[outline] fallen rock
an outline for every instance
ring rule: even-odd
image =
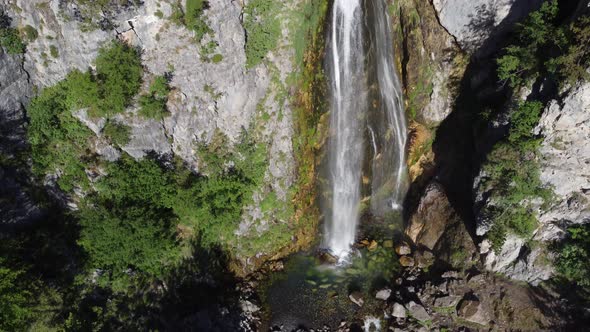
[[[446,308],[451,307],[455,308],[461,299],[461,296],[450,295],[448,296],[440,297],[435,299],[434,303],[434,307],[442,308]]]
[[[395,247],[395,252],[400,256],[407,255],[411,254],[411,248],[406,242],[402,242]]]
[[[426,321],[431,319],[430,315],[428,313],[423,306],[413,301],[410,301],[406,306],[411,316],[420,321]]]
[[[349,296],[349,299],[354,303],[360,307],[362,307],[364,303],[364,301],[362,297],[362,293],[355,291],[356,292],[352,292]]]
[[[430,266],[434,263],[435,259],[433,253],[429,251],[422,251],[420,252],[416,252],[415,257],[416,265],[420,268],[426,268]]]
[[[401,256],[399,260],[401,266],[406,267],[411,267],[415,265],[415,263],[413,258],[409,256]]]
[[[378,244],[375,240],[372,240],[368,246],[368,250],[371,251],[375,250],[376,248],[377,250]]]
[[[388,300],[391,295],[391,289],[382,289],[377,292],[375,297],[377,299],[385,301]]]
[[[392,312],[392,316],[396,318],[407,318],[406,309],[402,304],[396,303],[393,304]]]
[[[444,272],[441,277],[445,279],[459,279],[459,273],[456,271],[446,271],[448,272]]]
[[[319,259],[322,264],[335,264],[338,262],[338,258],[335,256],[326,251],[323,251],[319,253]]]
[[[478,298],[472,297],[463,299],[459,305],[457,312],[458,316],[470,322],[482,325],[486,325],[490,322]]]

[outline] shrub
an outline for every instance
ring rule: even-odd
[[[50,54],[53,58],[57,58],[59,56],[59,52],[58,48],[54,45],[51,45],[50,48]]]
[[[0,259],[0,330],[5,331],[21,331],[26,330],[33,313],[28,307],[31,294],[19,287],[17,284],[20,279],[21,271],[17,271],[5,266],[3,259]]]
[[[178,256],[177,246],[174,237],[174,217],[170,210],[157,208],[149,205],[136,204],[128,206],[117,206],[108,208],[105,204],[92,208],[83,208],[79,214],[82,229],[79,243],[89,255],[93,267],[108,271],[108,277],[103,283],[111,282],[114,290],[124,290],[128,284],[127,280],[130,276],[128,269],[155,277],[161,276],[166,269],[172,267]]]
[[[222,61],[223,60],[223,56],[220,54],[215,54],[211,59],[212,62],[214,63],[218,63]]]
[[[246,31],[246,67],[251,68],[261,63],[268,53],[270,51],[276,48],[279,39],[281,35],[281,23],[278,16],[281,4],[272,0],[253,0],[248,3],[244,9],[244,27]]]
[[[123,42],[116,41],[100,50],[96,62],[96,80],[99,85],[99,91],[100,101],[97,108],[98,114],[94,115],[107,116],[123,112],[127,106],[131,103],[132,98],[137,94],[141,86],[141,82],[143,71],[140,55],[138,50]]]
[[[543,106],[539,101],[523,102],[511,115],[511,126],[507,140],[496,144],[483,167],[486,177],[484,181],[485,188],[492,190],[492,198],[494,206],[488,208],[489,216],[494,219],[494,225],[487,236],[490,240],[495,250],[500,249],[508,232],[513,233],[521,237],[525,238],[531,235],[537,225],[536,217],[531,205],[531,199],[540,198],[546,205],[552,200],[552,193],[550,189],[546,188],[540,180],[540,171],[537,159],[538,140],[533,136],[533,130],[539,120]]]
[[[31,25],[27,25],[22,29],[22,33],[24,37],[28,42],[32,42],[36,40],[37,39],[39,35],[37,30],[33,27]]]
[[[558,245],[558,256],[556,261],[556,265],[558,272],[571,281],[575,282],[579,285],[586,287],[590,287],[590,228],[588,224],[572,226],[567,230],[567,237],[563,242]]]
[[[130,128],[126,125],[115,122],[108,120],[105,126],[102,131],[105,136],[109,138],[110,141],[114,144],[121,146],[121,147],[129,143],[130,139]]]
[[[0,45],[10,54],[21,54],[25,53],[26,46],[15,29],[9,28],[0,29]]]
[[[160,120],[164,118],[168,114],[166,106],[170,89],[168,81],[165,76],[157,76],[154,80],[149,89],[149,93],[141,96],[139,100],[140,107],[140,114],[145,117]]]
[[[203,15],[205,9],[209,7],[208,1],[202,0],[186,0],[186,7],[185,24],[188,29],[195,32],[195,38],[199,43],[205,35],[212,32],[205,19]]]

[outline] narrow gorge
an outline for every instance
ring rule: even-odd
[[[99,0],[0,0],[0,331],[582,331],[588,326],[590,301],[590,0]]]

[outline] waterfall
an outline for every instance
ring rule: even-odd
[[[384,1],[370,1],[369,6],[372,10],[371,38],[373,42],[374,60],[373,70],[378,88],[378,93],[376,97],[378,101],[377,113],[374,118],[378,141],[377,145],[381,148],[372,161],[371,209],[374,216],[385,217],[389,211],[401,209],[407,188],[408,183],[407,179],[406,158],[407,129],[403,104],[401,85],[394,67],[395,62],[391,21]]]
[[[365,150],[369,150],[373,160],[370,172],[373,177],[371,187],[371,206],[377,216],[383,210],[391,211],[400,207],[404,191],[406,129],[399,81],[395,72],[390,24],[383,0],[369,1],[363,6],[363,0],[335,0],[332,11],[331,27],[327,42],[326,69],[329,76],[330,100],[330,135],[327,146],[328,152],[327,190],[331,195],[324,209],[325,221],[324,246],[341,259],[347,256],[356,236],[362,190],[361,179],[363,172],[363,163],[366,159]],[[363,8],[372,6],[371,2],[379,3],[371,13],[375,17],[374,27],[367,23]],[[373,99],[377,98],[379,107],[369,112],[371,91],[376,84],[379,91]],[[371,36],[371,47],[367,47],[365,35]],[[375,59],[374,65],[367,65],[369,59]],[[370,143],[373,149],[366,149]]]
[[[361,0],[335,0],[333,7],[331,27],[331,33],[328,40],[327,67],[330,75],[331,133],[328,144],[329,154],[329,181],[331,185],[332,199],[331,215],[326,223],[326,244],[333,254],[339,257],[345,256],[355,240],[356,228],[359,219],[358,206],[360,199],[360,182],[364,150],[363,133],[363,116],[366,112],[366,87],[364,59],[363,36],[363,20]]]

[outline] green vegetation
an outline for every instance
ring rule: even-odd
[[[278,16],[281,9],[281,3],[273,0],[253,0],[248,2],[244,10],[244,27],[247,35],[246,44],[246,67],[250,68],[254,67],[263,61],[268,53],[276,48],[279,39],[281,35],[281,23]]]
[[[13,270],[5,266],[3,259],[0,258],[0,331],[10,331],[25,330],[32,313],[28,305],[30,294],[17,285],[18,281],[23,272]]]
[[[59,56],[59,52],[58,48],[54,45],[51,45],[50,48],[50,53],[53,58],[57,58]]]
[[[583,287],[590,287],[590,224],[571,226],[567,231],[567,237],[563,242],[558,245],[558,250],[559,254],[556,262],[556,266],[559,273],[569,280]]]
[[[30,25],[26,25],[22,30],[22,34],[25,40],[29,41],[27,42],[32,42],[36,40],[38,38],[39,34],[37,30],[33,27]]]
[[[12,20],[4,11],[0,10],[0,46],[4,48],[8,54],[23,54],[26,50],[26,46],[22,40],[17,30],[11,27]]]
[[[568,26],[559,26],[557,20],[559,12],[558,1],[554,0],[544,3],[539,10],[530,14],[526,20],[518,25],[518,35],[513,45],[505,48],[504,55],[497,59],[498,69],[498,77],[504,82],[509,83],[511,87],[516,88],[543,76],[553,76],[557,81],[571,85],[580,79],[589,77],[586,71],[587,65],[590,61],[590,50],[585,46],[590,40],[590,18],[584,15]]]
[[[102,132],[112,143],[122,147],[123,146],[129,143],[130,139],[130,128],[126,125],[115,122],[111,120],[108,120],[103,129]]]
[[[535,101],[522,103],[512,114],[510,131],[506,140],[497,144],[488,156],[488,160],[483,169],[486,175],[485,184],[486,188],[493,189],[492,200],[494,205],[488,210],[494,220],[494,224],[488,236],[496,250],[501,248],[508,231],[525,238],[529,237],[537,226],[533,202],[534,198],[539,198],[547,205],[551,200],[551,190],[544,187],[539,178],[538,154],[537,150],[539,141],[533,134],[533,130],[539,120],[543,107],[542,103]]]
[[[157,76],[152,83],[148,92],[150,93],[140,96],[139,103],[141,107],[140,109],[140,113],[143,117],[160,120],[169,114],[166,107],[170,90],[168,79],[164,76]]]
[[[85,169],[95,158],[89,151],[87,146],[92,135],[91,131],[72,115],[72,109],[87,107],[90,115],[108,115],[123,111],[138,90],[141,83],[141,64],[136,50],[119,42],[115,42],[100,51],[97,61],[97,73],[73,71],[65,80],[52,87],[46,89],[31,102],[28,111],[30,122],[28,133],[32,151],[34,172],[39,175],[59,173],[58,184],[62,190],[69,192],[75,187],[88,188],[88,180]],[[112,132],[115,143],[123,141],[121,133]]]
[[[107,47],[100,50],[96,62],[96,79],[100,101],[95,109],[94,115],[101,116],[108,116],[125,111],[126,107],[130,105],[132,99],[140,89],[143,70],[139,51],[125,43],[121,42],[114,42]]]
[[[204,0],[186,0],[185,4],[186,12],[183,9],[182,3],[179,1],[172,3],[172,13],[169,19],[175,24],[184,26],[195,33],[195,40],[200,43],[204,36],[208,34],[212,34],[213,32],[209,26],[204,15],[204,11],[209,7],[208,1]]]
[[[487,235],[496,251],[502,246],[509,232],[528,239],[537,226],[536,210],[546,208],[552,201],[553,197],[551,189],[544,186],[539,179],[539,157],[538,148],[541,140],[532,133],[540,118],[544,105],[541,101],[530,100],[519,105],[510,112],[511,117],[509,133],[506,139],[496,144],[483,167],[486,177],[483,184],[491,191],[490,205],[484,213],[495,222]],[[586,47],[579,45],[590,40],[590,18],[583,16],[570,24],[558,25],[559,8],[557,1],[548,1],[543,4],[539,10],[531,13],[525,21],[518,25],[513,43],[506,47],[497,61],[498,67],[498,76],[502,82],[517,91],[526,86],[531,86],[533,82],[548,79],[558,85],[571,85],[581,79],[587,78],[586,68],[590,65],[590,54]]]

